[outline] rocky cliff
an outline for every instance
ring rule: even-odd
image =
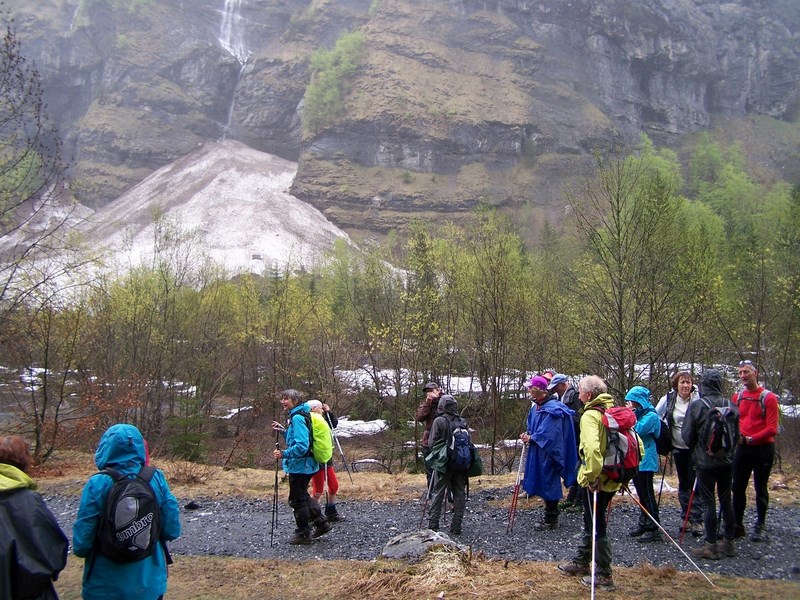
[[[321,209],[332,221],[350,231],[382,231],[406,225],[411,217],[450,218],[482,202],[508,207],[523,217],[558,208],[561,188],[586,165],[590,151],[634,143],[643,131],[660,143],[674,144],[681,134],[707,128],[721,119],[763,114],[773,119],[797,120],[800,96],[800,4],[795,0],[737,0],[726,3],[709,0],[336,0],[38,0],[7,0],[27,54],[36,61],[45,81],[50,112],[56,117],[75,162],[73,188],[79,200],[95,208],[106,204],[153,171],[210,141],[228,138],[300,163],[291,192]],[[302,129],[303,96],[309,81],[309,58],[317,48],[330,48],[348,31],[361,31],[365,44],[364,56],[349,84],[344,114],[312,134]],[[797,176],[796,154],[780,159]]]

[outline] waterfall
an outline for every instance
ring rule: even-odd
[[[219,38],[218,38],[220,45],[236,59],[242,66],[246,63],[250,53],[245,46],[242,28],[240,25],[241,17],[240,12],[241,0],[225,0],[222,13]]]
[[[246,62],[241,63],[241,64],[228,106],[226,121],[223,128],[222,140],[227,139],[227,135],[230,129],[234,109],[236,89],[237,89],[243,73],[246,66]]]
[[[227,138],[233,116],[236,92],[251,52],[247,50],[244,41],[243,28],[241,24],[242,18],[240,12],[241,0],[225,0],[221,16],[220,34],[218,39],[221,46],[238,61],[240,67],[231,94],[222,135],[223,140]]]

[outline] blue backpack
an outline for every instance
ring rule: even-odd
[[[448,468],[457,472],[465,472],[469,470],[472,465],[473,457],[473,446],[468,428],[466,422],[462,419],[457,419],[452,424],[452,430],[450,440],[447,451],[448,457]]]

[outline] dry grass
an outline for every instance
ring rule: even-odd
[[[266,491],[272,490],[275,480],[275,469],[229,468],[155,458],[152,462],[164,471],[173,492],[178,497],[204,497],[231,496],[249,498],[263,498]],[[344,500],[396,502],[415,499],[420,496],[425,487],[425,476],[421,474],[352,473],[352,484],[346,472],[339,471],[337,466],[337,474],[341,484],[340,498]],[[87,453],[64,452],[49,460],[45,465],[33,468],[31,475],[42,489],[56,491],[60,493],[79,493],[88,477],[95,472],[93,456]],[[484,476],[470,480],[471,492],[514,485],[515,473],[493,476]],[[281,471],[279,477],[281,486],[286,486]]]
[[[493,560],[441,550],[433,550],[422,563],[414,565],[396,561],[289,561],[236,559],[213,557],[175,557],[176,562],[170,569],[168,597],[172,600],[249,599],[280,599],[379,598],[383,600],[404,600],[408,598],[469,598],[489,600],[520,598],[556,598],[589,597],[589,591],[577,579],[559,576],[554,563]],[[755,599],[800,598],[800,582],[762,581],[713,576],[714,589],[698,574],[646,565],[634,568],[616,568],[615,573],[616,593],[602,595],[608,598],[668,598],[697,600],[723,598]],[[57,583],[57,589],[62,600],[80,599],[81,560],[70,556],[69,565]]]

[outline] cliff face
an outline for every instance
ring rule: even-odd
[[[718,2],[710,0],[483,0],[314,0],[153,0],[41,0],[37,3],[9,1],[25,51],[37,62],[46,84],[50,111],[55,115],[75,158],[76,192],[80,201],[96,207],[108,203],[154,170],[207,142],[226,137],[300,163],[292,193],[318,206],[334,222],[350,230],[382,231],[405,225],[412,216],[451,216],[482,202],[523,209],[556,207],[562,186],[582,168],[592,150],[633,143],[643,131],[660,143],[672,143],[683,133],[707,128],[717,119],[759,114],[781,119],[796,119],[800,90],[800,5],[795,0]],[[331,48],[343,32],[361,30],[366,40],[365,58],[351,82],[345,117],[313,135],[302,135],[299,116],[308,79],[308,58],[317,47]]]

